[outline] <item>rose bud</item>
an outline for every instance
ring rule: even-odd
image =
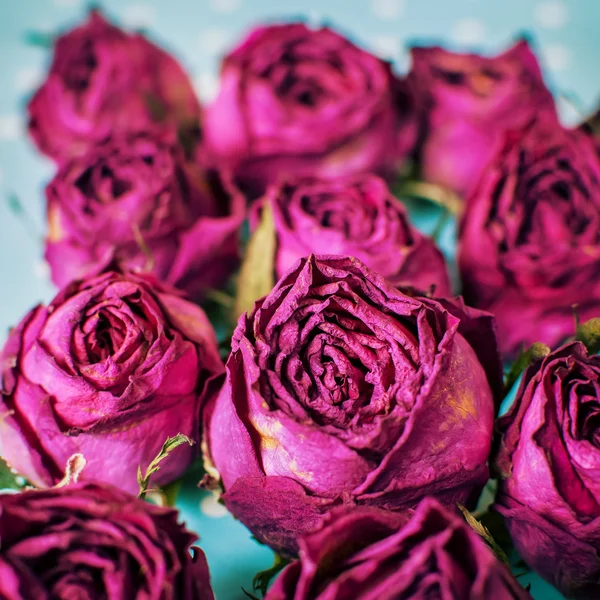
[[[15,600],[55,598],[104,598],[111,600],[130,598],[165,600],[214,600],[206,558],[201,549],[191,545],[199,538],[178,522],[178,514],[175,510],[152,505],[110,486],[96,483],[79,484],[46,490],[32,490],[17,494],[0,494],[0,597]]]
[[[61,479],[68,459],[78,452],[88,461],[82,477],[111,483],[129,492],[137,491],[137,469],[146,467],[158,453],[166,439],[181,433],[199,442],[201,408],[220,381],[223,370],[213,329],[203,311],[148,275],[109,271],[93,278],[73,283],[61,291],[49,305],[35,307],[9,335],[0,361],[0,441],[3,456],[12,467],[37,487],[53,486]],[[163,461],[152,483],[159,485],[171,481],[183,473],[196,454],[197,445],[193,448],[186,445]]]
[[[424,498],[412,515],[401,518],[397,514],[366,507],[349,510],[336,510],[326,517],[322,525],[299,541],[301,558],[285,568],[266,596],[266,600],[370,600],[374,599],[417,600],[428,598],[454,600],[532,600],[530,594],[523,589],[480,537],[457,515],[445,509],[433,498]]]
[[[108,135],[141,130],[155,129],[162,132],[179,133],[188,137],[194,134],[198,135],[201,110],[190,81],[181,67],[172,57],[139,34],[129,34],[107,22],[98,11],[92,11],[87,22],[56,39],[53,58],[47,78],[29,103],[29,132],[40,151],[59,162],[82,153],[87,147],[105,139]]]
[[[554,347],[574,332],[573,304],[579,304],[579,313],[583,321],[597,315],[600,305],[600,163],[591,140],[584,133],[534,123],[524,130],[508,134],[503,146],[493,159],[470,199],[459,233],[459,262],[465,298],[469,304],[492,312],[497,320],[501,349],[508,356],[515,356],[522,345],[528,346],[538,341]]]
[[[294,176],[311,176],[330,177],[360,171],[375,171],[388,174],[411,152],[416,141],[416,120],[410,107],[410,97],[404,84],[395,79],[389,64],[361,49],[329,28],[312,29],[303,24],[296,23],[257,28],[223,60],[219,95],[206,112],[205,127],[206,143],[221,162],[230,165],[249,189],[262,193],[268,183]]]
[[[392,195],[383,179],[369,174],[357,174],[331,180],[303,180],[271,188],[264,199],[272,205],[277,238],[276,271],[279,278],[300,258],[312,254],[333,254],[356,257],[388,279],[395,286],[410,286],[426,291],[433,285],[437,296],[450,296],[450,284],[446,265],[442,254],[431,240],[420,233],[409,222],[407,213],[401,202]]]
[[[502,437],[495,465],[502,480],[495,508],[504,516],[519,555],[536,571],[570,598],[597,599],[600,595],[600,454],[598,419],[600,412],[600,356],[588,354],[583,344],[575,342],[564,346],[531,365],[524,373],[514,401],[507,414],[498,419],[498,428]]]
[[[224,503],[260,540],[286,555],[297,551],[296,537],[315,526],[323,513],[338,503],[374,505],[401,512],[427,495],[434,495],[445,503],[466,502],[479,492],[488,477],[486,462],[491,443],[494,409],[493,394],[486,370],[496,391],[500,374],[498,353],[493,353],[494,337],[490,316],[446,301],[448,307],[432,299],[406,296],[355,258],[328,256],[302,258],[250,312],[241,316],[234,334],[225,384],[217,398],[206,406],[205,440],[210,450],[209,465],[217,468],[225,488]],[[487,339],[483,366],[477,354],[482,339]]]
[[[477,182],[507,130],[521,127],[528,123],[534,116],[558,123],[554,101],[545,84],[536,58],[526,41],[521,41],[505,52],[494,57],[449,52],[439,47],[411,49],[412,67],[408,78],[421,109],[426,131],[421,151],[422,176],[427,180],[449,188],[468,198],[468,193]]]
[[[150,268],[158,278],[184,290],[193,297],[200,297],[206,288],[218,287],[226,281],[238,263],[239,229],[245,217],[245,199],[227,178],[215,171],[203,172],[186,162],[181,150],[174,145],[147,134],[132,134],[112,138],[63,165],[46,190],[49,231],[46,243],[46,258],[51,268],[52,279],[59,287],[98,271],[115,261],[128,269],[143,270]]]

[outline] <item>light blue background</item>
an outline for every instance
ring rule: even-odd
[[[410,42],[443,42],[456,49],[479,49],[496,53],[519,34],[529,32],[540,56],[548,83],[557,97],[562,116],[567,123],[574,123],[594,108],[600,97],[600,75],[598,67],[600,16],[600,0],[310,0],[304,1],[282,0],[106,0],[100,5],[124,26],[148,28],[152,37],[179,57],[188,70],[202,98],[209,101],[217,89],[218,58],[246,29],[262,20],[301,16],[313,23],[325,22],[333,25],[382,56],[393,59],[401,72],[407,68],[406,45]],[[26,32],[53,33],[72,26],[82,19],[87,6],[82,0],[0,0],[0,208],[0,338],[36,302],[49,300],[54,292],[41,256],[44,221],[43,185],[53,174],[53,165],[37,154],[23,132],[25,100],[40,82],[49,58],[48,51],[26,44]],[[244,598],[239,586],[249,589],[253,572],[270,564],[271,552],[257,545],[242,526],[233,522],[208,495],[199,494],[191,477],[180,498],[188,525],[202,534],[202,545],[207,553],[218,598],[224,600]],[[535,581],[533,591],[538,600],[557,598],[543,582]],[[27,214],[17,217],[7,201],[15,193]]]

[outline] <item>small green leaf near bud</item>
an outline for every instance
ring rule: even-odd
[[[546,345],[539,342],[535,342],[526,350],[522,349],[505,378],[505,388],[508,392],[518,379],[521,373],[533,362],[548,355],[552,350]]]
[[[241,314],[251,311],[256,301],[269,293],[274,285],[274,265],[276,246],[276,239],[272,207],[269,202],[265,202],[262,208],[260,223],[252,234],[248,243],[244,259],[241,266],[237,284],[236,299],[233,317],[236,321]]]
[[[600,352],[600,318],[593,318],[582,324],[578,323],[576,329],[576,339],[582,342],[586,347],[591,355]]]
[[[503,549],[497,544],[487,528],[470,513],[465,507],[460,504],[456,504],[462,513],[468,525],[483,539],[496,555],[498,559],[507,565],[509,565],[509,561],[507,556]]]
[[[151,476],[160,469],[160,463],[169,456],[170,452],[179,446],[187,443],[191,446],[193,446],[195,441],[180,433],[175,436],[168,438],[157,455],[147,467],[145,475],[142,475],[142,471],[140,466],[138,466],[138,483],[140,487],[140,491],[137,497],[144,499],[148,492],[148,488]]]
[[[14,490],[19,491],[25,486],[25,480],[13,471],[4,459],[0,458],[0,490]]]
[[[273,566],[268,569],[258,572],[253,579],[253,590],[258,591],[264,596],[272,579],[289,564],[289,560],[275,553]]]
[[[432,183],[421,181],[404,181],[399,183],[394,189],[394,195],[400,198],[407,196],[426,200],[445,208],[451,215],[460,215],[462,211],[464,203],[462,198],[450,189]]]

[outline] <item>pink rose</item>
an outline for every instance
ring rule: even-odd
[[[114,261],[129,269],[138,270],[150,269],[158,278],[184,290],[193,297],[200,297],[206,288],[217,287],[225,282],[238,263],[239,229],[245,216],[245,198],[231,183],[228,177],[212,170],[204,172],[186,162],[180,148],[145,133],[110,137],[103,143],[89,148],[85,154],[64,163],[47,188],[49,230],[46,245],[46,258],[50,265],[53,280],[59,287],[98,271]]]
[[[96,483],[80,483],[48,490],[29,490],[17,495],[0,493],[0,597],[4,600],[47,600],[51,598],[68,600],[214,600],[206,558],[201,549],[192,545],[198,538],[177,521],[179,516],[173,509],[159,507],[128,495],[110,486]]]
[[[488,476],[487,460],[492,438],[495,398],[501,393],[500,368],[491,315],[467,308],[462,302],[407,296],[354,257],[312,256],[301,259],[249,313],[241,316],[233,336],[224,387],[206,406],[204,432],[207,455],[220,474],[225,490],[223,500],[233,515],[245,524],[258,539],[287,555],[296,553],[298,536],[312,529],[326,513],[339,503],[369,505],[405,513],[425,496],[434,496],[445,504],[467,503],[478,495]]]
[[[328,28],[311,29],[302,23],[257,28],[225,58],[222,66],[220,94],[206,113],[206,137],[208,145],[220,160],[228,163],[247,184],[258,192],[262,192],[268,183],[290,175],[332,177],[358,171],[390,172],[413,149],[416,133],[416,120],[407,106],[411,101],[403,84],[394,77],[389,64],[368,53]]]
[[[435,285],[435,296],[448,296],[451,292],[449,277],[443,255],[432,240],[423,235],[411,225],[403,204],[393,196],[384,180],[371,174],[359,174],[328,180],[307,179],[272,187],[264,198],[272,207],[277,238],[276,269],[278,278],[291,268],[298,259],[313,254],[333,254],[355,257],[382,275],[395,287],[410,286],[426,292]]]
[[[153,482],[159,485],[173,480],[183,473],[198,451],[201,410],[204,404],[217,390],[224,369],[218,351],[215,333],[203,310],[147,275],[110,271],[89,279],[72,283],[58,294],[49,305],[35,307],[11,332],[0,357],[0,443],[5,460],[31,482],[40,487],[51,487],[61,479],[68,459],[75,453],[82,453],[88,462],[80,478],[107,482],[133,493],[137,492],[137,469],[146,467],[158,453],[167,438],[182,433],[198,442],[194,447],[183,446],[162,462]]]
[[[501,349],[507,357],[516,355],[522,345],[542,342],[552,347],[574,333],[573,305],[577,304],[582,321],[598,316],[600,309],[600,162],[592,140],[582,132],[544,123],[534,122],[523,130],[510,132],[494,156],[472,194],[460,227],[458,259],[465,298],[470,305],[491,312],[496,318]]]
[[[162,132],[178,132],[185,135],[187,140],[199,135],[200,106],[187,75],[173,58],[139,34],[129,34],[107,22],[99,12],[92,10],[88,22],[57,39],[48,77],[29,103],[29,131],[39,150],[59,162],[82,153],[88,147],[112,134],[154,128]]]
[[[505,52],[494,57],[449,52],[439,47],[411,49],[412,67],[408,79],[421,106],[426,127],[426,133],[421,150],[422,175],[425,179],[447,187],[466,197],[479,178],[506,130],[524,126],[533,116],[546,118],[552,122],[558,122],[553,99],[545,84],[536,58],[526,41],[521,41]]]

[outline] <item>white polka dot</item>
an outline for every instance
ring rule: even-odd
[[[307,26],[311,28],[316,29],[321,27],[324,21],[324,17],[322,12],[315,10],[309,10],[306,14],[306,22]]]
[[[542,56],[544,64],[550,69],[554,71],[563,71],[569,67],[571,60],[571,52],[569,48],[560,44],[552,44],[554,45],[549,45],[542,48]]]
[[[227,510],[218,500],[216,496],[211,494],[203,499],[200,503],[200,508],[203,513],[207,516],[213,518],[221,518],[227,515]]]
[[[209,4],[211,8],[216,12],[223,13],[231,13],[237,11],[241,6],[241,0],[209,0]]]
[[[559,95],[556,99],[557,110],[560,116],[561,123],[569,127],[576,127],[582,120],[582,111],[569,99]]]
[[[211,28],[205,30],[200,33],[199,44],[202,50],[213,56],[220,56],[226,53],[231,43],[232,34],[228,30],[217,28]]]
[[[556,102],[561,122],[568,127],[576,127],[584,118],[584,113],[578,102],[576,100],[562,94],[559,94],[556,98]]]
[[[78,7],[82,4],[82,0],[53,0],[53,4],[58,7],[65,8],[73,8]]]
[[[148,28],[154,25],[156,18],[154,7],[144,4],[133,4],[128,6],[123,10],[122,19],[124,23],[128,28],[136,29],[140,29]]]
[[[41,280],[50,280],[50,267],[48,263],[44,260],[39,260],[34,263],[33,272],[36,277]]]
[[[382,19],[394,19],[399,17],[403,14],[405,6],[404,0],[371,0],[371,8],[373,13],[378,17]]]
[[[557,29],[563,27],[567,22],[569,15],[567,6],[565,2],[561,0],[550,0],[537,4],[534,9],[534,18],[539,26],[550,29]]]
[[[25,485],[26,481],[22,476],[16,476],[15,479],[15,483],[20,486],[22,487]]]
[[[374,54],[385,60],[393,62],[399,70],[404,71],[408,70],[410,60],[408,54],[405,49],[400,38],[393,35],[377,35],[371,39],[371,48]]]
[[[208,72],[197,75],[194,80],[194,85],[196,93],[203,102],[208,103],[216,98],[219,88],[219,79],[215,74]]]
[[[399,39],[392,35],[379,35],[373,38],[372,43],[374,49],[377,54],[383,58],[388,59],[394,58],[398,53],[400,43]]]
[[[43,71],[37,67],[23,67],[17,71],[15,78],[15,88],[20,93],[28,93],[33,91],[38,88],[42,81],[44,76]]]
[[[485,39],[486,35],[486,28],[483,22],[478,19],[472,18],[465,18],[458,21],[453,28],[451,34],[452,38],[456,43],[466,45],[473,45],[482,43]]]
[[[5,114],[0,116],[0,141],[12,141],[18,139],[24,132],[23,120],[21,115],[17,114]]]

